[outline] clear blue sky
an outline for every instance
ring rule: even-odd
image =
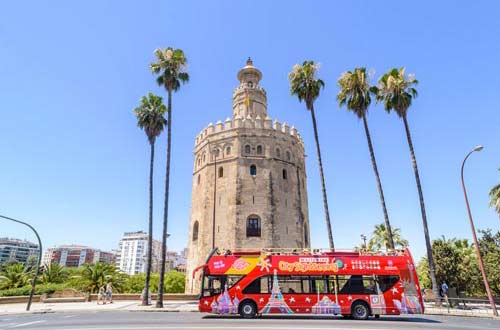
[[[303,105],[289,95],[287,74],[294,64],[310,58],[319,61],[326,87],[316,105],[334,233],[338,247],[349,248],[360,242],[359,234],[370,232],[383,218],[362,124],[354,115],[336,106],[336,78],[344,71],[362,65],[376,70],[376,77],[391,67],[404,65],[420,79],[419,92],[409,116],[423,186],[431,236],[471,237],[459,179],[460,162],[474,145],[483,143],[486,150],[471,157],[466,173],[472,209],[478,228],[500,228],[500,219],[488,206],[488,190],[500,180],[499,97],[500,55],[500,5],[494,1],[457,2],[453,1],[386,2],[358,1],[140,1],[65,1],[41,2],[13,1],[0,4],[0,214],[27,220],[39,229],[45,245],[76,243],[112,250],[124,231],[146,229],[149,149],[144,133],[138,129],[132,110],[148,91],[164,95],[148,69],[155,48],[170,46],[184,49],[189,59],[190,83],[174,96],[173,156],[170,225],[170,248],[178,250],[186,246],[190,208],[194,137],[209,123],[231,116],[231,94],[237,84],[236,75],[249,55],[264,74],[262,85],[267,89],[270,115],[297,126],[306,141],[311,237],[315,246],[327,246],[317,164],[310,118]],[[404,232],[417,256],[424,255],[424,242],[417,192],[402,122],[394,115],[387,115],[379,105],[370,108],[369,121],[391,221]],[[158,141],[156,165],[155,236],[159,237],[161,226],[166,134]],[[20,227],[0,221],[0,234],[34,240],[32,234]]]

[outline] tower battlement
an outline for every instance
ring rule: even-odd
[[[195,147],[204,142],[205,139],[219,133],[225,132],[242,128],[262,130],[267,130],[283,134],[287,136],[291,136],[296,138],[297,142],[303,146],[304,144],[301,136],[297,129],[293,126],[290,127],[286,122],[281,123],[278,119],[272,120],[268,115],[263,120],[258,114],[255,119],[254,119],[249,116],[246,118],[237,117],[232,119],[228,118],[223,122],[221,120],[217,121],[215,125],[212,122],[199,133],[195,140]]]

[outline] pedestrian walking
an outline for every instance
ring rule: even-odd
[[[105,301],[106,294],[105,287],[103,286],[101,286],[98,291],[97,304],[99,305],[100,301],[103,304],[107,303]]]
[[[445,300],[448,306],[449,306],[448,295],[448,290],[449,288],[446,282],[444,280],[441,286],[441,292],[442,296]]]
[[[112,298],[112,283],[111,281],[107,283],[106,288],[106,301],[109,301],[109,303],[113,303]]]

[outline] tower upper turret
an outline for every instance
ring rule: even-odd
[[[253,66],[253,62],[249,57],[245,65],[238,73],[237,77],[240,82],[240,84],[235,90],[233,94],[233,117],[238,117],[245,118],[250,117],[254,119],[258,116],[263,119],[267,117],[267,99],[265,90],[259,85],[262,75],[261,71]]]

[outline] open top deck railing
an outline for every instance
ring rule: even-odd
[[[347,256],[351,257],[368,256],[405,256],[410,255],[406,249],[381,250],[377,251],[339,249],[332,250],[328,248],[264,248],[260,250],[238,249],[218,249],[217,255],[235,255],[239,256],[248,255],[258,255],[262,254],[269,255],[276,255],[291,256],[298,255],[325,256]]]

